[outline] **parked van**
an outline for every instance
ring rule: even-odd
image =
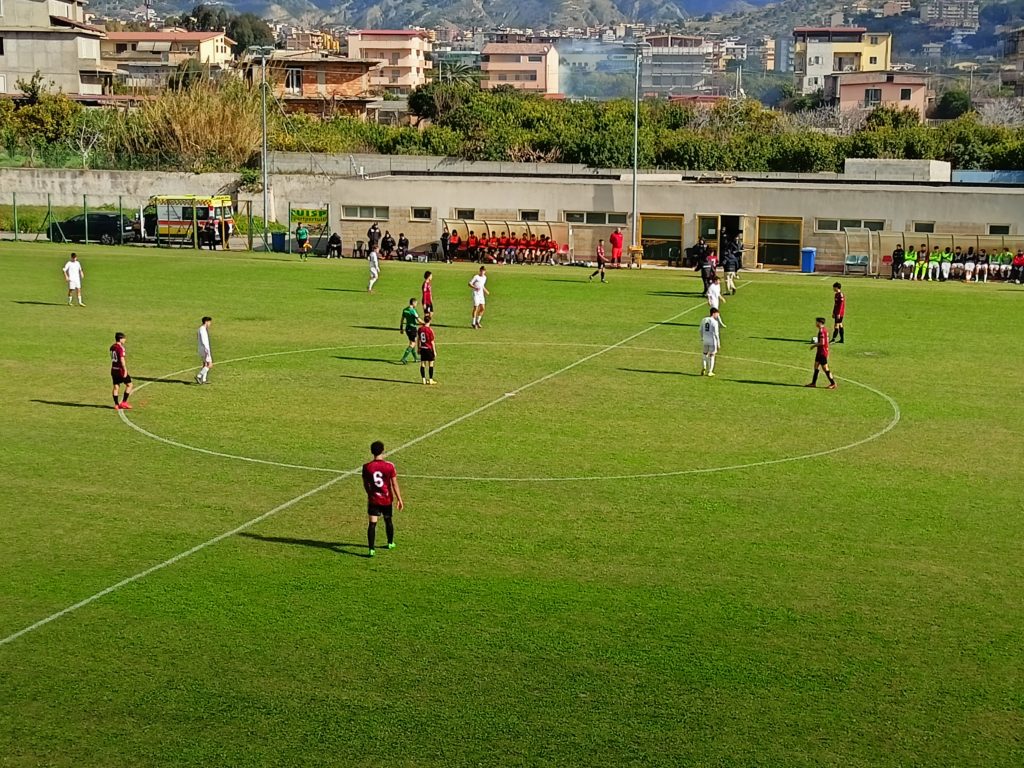
[[[225,234],[229,235],[234,229],[234,209],[231,197],[226,195],[160,195],[151,197],[147,206],[143,209],[139,229],[140,239],[161,241],[186,240],[201,239],[203,230],[208,221],[213,220],[218,222],[217,232],[218,242]]]

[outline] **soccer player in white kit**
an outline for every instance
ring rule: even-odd
[[[470,280],[468,285],[471,287],[473,294],[473,301],[472,328],[477,329],[482,327],[482,317],[485,311],[486,297],[490,295],[486,287],[487,278],[485,266],[481,266],[477,275]]]
[[[715,357],[720,349],[720,328],[727,327],[721,322],[718,307],[712,307],[708,316],[700,322],[699,327],[702,343],[702,367],[701,376],[714,376]]]
[[[718,310],[720,306],[720,303],[725,301],[721,288],[720,280],[716,275],[712,280],[708,288],[707,295],[707,300],[711,309]]]
[[[73,294],[77,294],[78,306],[84,306],[81,293],[81,285],[84,274],[84,270],[81,264],[78,260],[77,254],[73,252],[68,260],[62,269],[68,288],[68,305],[72,305]]]
[[[370,274],[370,279],[368,285],[368,292],[372,293],[374,284],[379,278],[380,271],[379,258],[376,248],[372,248],[369,252],[368,259]]]
[[[204,316],[197,331],[197,350],[202,366],[195,378],[197,384],[206,384],[209,370],[213,366],[211,348],[209,338],[209,328],[213,318],[208,316]]]

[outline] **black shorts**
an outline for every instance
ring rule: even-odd
[[[833,315],[833,319],[835,323],[840,323],[840,324],[844,322],[844,315]]]
[[[372,516],[390,518],[393,513],[393,505],[378,505],[371,502],[368,502],[367,512],[368,516]]]
[[[419,354],[421,361],[429,362],[433,362],[435,359],[435,352],[433,349],[425,348],[419,348]]]
[[[434,310],[433,303],[424,302],[422,305],[423,310],[425,314],[432,314]]]
[[[413,326],[408,326],[405,330],[406,335],[410,342],[416,340],[417,334],[417,329]]]
[[[815,357],[815,365],[826,366],[828,365],[828,356],[818,353]]]
[[[132,379],[130,375],[126,375],[122,377],[118,371],[112,370],[111,375],[113,385],[116,386],[123,384],[127,385],[132,383]]]

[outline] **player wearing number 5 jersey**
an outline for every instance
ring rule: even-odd
[[[368,499],[367,511],[369,519],[367,534],[369,557],[375,556],[375,535],[378,518],[383,517],[385,522],[388,549],[394,549],[394,527],[392,517],[394,504],[400,512],[404,507],[394,464],[383,459],[384,443],[376,440],[370,447],[373,459],[362,467],[362,480]]]

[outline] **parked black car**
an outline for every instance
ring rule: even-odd
[[[86,238],[86,216],[88,216],[88,240],[105,244],[122,243],[136,239],[132,220],[126,216],[113,212],[92,212],[74,216],[64,221],[50,223],[48,237],[53,242],[84,242]]]

